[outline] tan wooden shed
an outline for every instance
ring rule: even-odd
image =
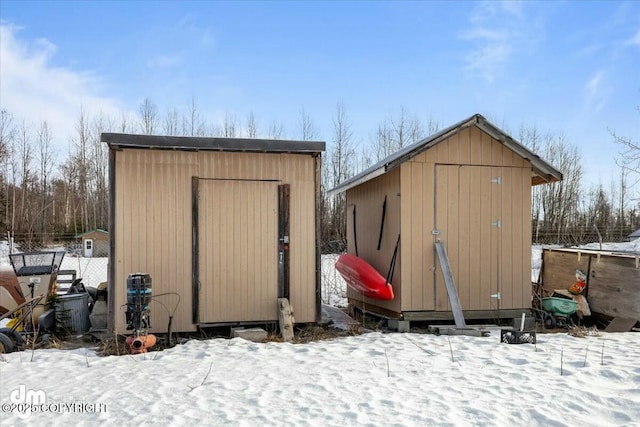
[[[329,194],[346,192],[348,251],[366,260],[385,277],[389,275],[393,254],[398,241],[398,253],[390,282],[394,287],[395,298],[389,302],[367,298],[349,288],[348,299],[352,307],[396,319],[411,320],[441,320],[453,318],[451,307],[435,245],[439,239],[445,247],[465,319],[489,319],[513,317],[531,308],[531,186],[562,180],[562,174],[508,135],[477,114],[399,151],[332,189]]]
[[[100,139],[109,145],[110,224],[111,246],[109,265],[109,328],[122,333],[125,329],[126,278],[139,271],[152,277],[151,332],[166,332],[171,311],[175,308],[172,330],[187,332],[204,326],[245,324],[278,321],[277,298],[288,297],[297,323],[316,322],[320,317],[319,226],[317,211],[320,181],[321,153],[325,148],[325,142],[157,136],[103,133]]]
[[[78,235],[75,237],[82,240],[82,251],[81,253],[83,257],[107,257],[109,253],[109,234],[107,231],[99,229],[95,229]]]

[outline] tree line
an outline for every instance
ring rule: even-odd
[[[338,103],[331,119],[332,126],[330,135],[321,135],[315,123],[306,110],[301,109],[295,130],[287,132],[281,122],[273,121],[261,127],[257,117],[251,111],[243,118],[227,113],[219,123],[213,123],[204,116],[193,97],[184,108],[173,107],[162,112],[151,99],[146,98],[139,105],[136,114],[122,113],[118,118],[101,113],[91,115],[80,108],[66,152],[60,152],[48,122],[33,123],[6,110],[0,111],[0,230],[24,241],[46,243],[98,228],[108,229],[108,147],[99,141],[102,132],[112,132],[185,136],[203,136],[311,140],[327,140],[327,152],[323,155],[321,204],[322,240],[326,251],[341,250],[346,239],[345,195],[329,197],[327,191],[357,173],[402,148],[440,130],[440,122],[431,118],[422,119],[401,108],[395,116],[387,118],[366,136],[356,135],[346,107],[342,102]],[[624,147],[619,178],[612,180],[606,188],[602,183],[586,189],[579,148],[562,135],[541,131],[535,127],[522,126],[517,133],[519,141],[564,173],[564,181],[534,187],[532,195],[532,218],[534,239],[549,236],[590,233],[596,230],[606,239],[619,239],[640,226],[639,201],[631,196],[635,178],[640,172],[636,157],[640,150],[636,141],[612,134],[612,138]]]

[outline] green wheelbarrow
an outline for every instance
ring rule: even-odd
[[[546,297],[541,300],[543,309],[545,311],[543,320],[545,328],[565,327],[572,326],[574,323],[571,316],[577,312],[578,304],[573,300],[556,297]]]

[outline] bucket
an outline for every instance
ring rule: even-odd
[[[58,327],[62,327],[73,333],[82,333],[87,332],[90,328],[89,309],[88,305],[89,297],[89,293],[78,293],[63,295],[58,297],[55,307],[56,321]]]

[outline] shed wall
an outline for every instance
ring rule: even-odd
[[[385,194],[397,204],[386,212],[393,217],[387,232],[401,235],[400,251],[393,282],[396,298],[390,302],[365,299],[367,305],[397,312],[451,311],[434,244],[437,237],[444,241],[463,310],[516,309],[530,307],[530,277],[531,241],[530,230],[531,164],[473,125],[461,131],[386,173],[347,191],[348,252],[355,253],[352,228],[353,204],[357,206],[358,253],[384,275],[387,270],[393,249],[388,237],[385,252],[376,251],[381,205]],[[362,300],[355,292],[348,290],[350,300]],[[489,295],[501,292],[501,300],[493,299]],[[499,218],[501,223],[499,228],[491,225]],[[500,184],[491,182],[500,176]],[[437,236],[432,234],[433,229],[441,233]]]
[[[355,244],[353,230],[353,209],[356,208],[356,224],[358,255],[369,263],[383,276],[387,277],[391,261],[400,230],[400,169],[395,169],[386,174],[380,176],[347,191],[347,227],[348,253],[355,253]],[[400,253],[398,253],[394,273],[391,280],[393,286],[395,297],[393,301],[380,301],[364,297],[348,287],[348,298],[365,303],[365,310],[367,305],[375,305],[394,312],[399,312],[402,293],[399,285],[401,282]],[[385,197],[387,198],[386,211],[380,250],[377,249],[380,232],[382,216],[382,209]]]
[[[412,196],[402,198],[402,251],[412,251],[402,262],[402,311],[427,310],[447,311],[451,309],[434,246],[435,238],[441,238],[445,246],[463,310],[491,310],[530,307],[531,260],[531,164],[478,128],[472,125],[401,165],[401,192]],[[501,293],[501,300],[490,298],[496,291]],[[502,220],[500,228],[490,226],[498,219]],[[491,182],[501,176],[500,186]],[[437,237],[432,234],[434,228],[441,232]]]
[[[115,153],[114,231],[115,240],[112,260],[115,264],[114,274],[115,300],[115,326],[118,331],[124,331],[124,309],[119,309],[125,303],[126,277],[135,272],[149,273],[153,281],[153,295],[170,292],[180,294],[180,303],[173,320],[173,329],[179,331],[192,331],[197,326],[192,323],[192,177],[227,179],[272,180],[291,184],[290,215],[290,298],[297,322],[316,322],[315,193],[315,158],[309,155],[257,153],[238,153],[205,151],[193,152],[158,150],[125,149]],[[166,331],[169,316],[159,303],[151,303],[151,330],[157,332]],[[155,297],[171,310],[178,299],[174,295]]]
[[[108,257],[109,251],[109,244],[108,240],[94,240],[93,243],[92,257]],[[91,238],[83,238],[83,246],[82,244],[83,251],[83,255],[85,251],[85,241]]]
[[[434,245],[436,237],[444,241],[463,310],[480,310],[530,307],[530,271],[531,245],[530,226],[531,164],[475,126],[461,131],[401,165],[401,193],[410,197],[402,197],[402,253],[410,255],[402,258],[402,311],[449,311],[450,307]],[[492,229],[489,224],[501,218],[501,227]],[[501,291],[501,300],[492,299],[487,295]],[[501,185],[491,185],[491,179],[501,176]],[[441,233],[438,237],[431,234],[437,228]]]
[[[107,257],[109,253],[109,234],[105,232],[95,230],[90,232],[86,233],[81,236],[82,240],[82,251],[83,257],[85,254],[85,241],[89,239],[93,239],[93,244],[92,257]]]

